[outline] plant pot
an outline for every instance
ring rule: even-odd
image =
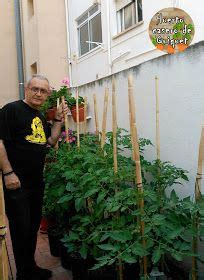
[[[46,113],[46,119],[47,121],[54,120],[56,115],[57,107],[53,107],[53,108],[48,109]]]
[[[42,217],[41,219],[40,228],[40,232],[43,233],[47,234],[48,229],[50,225],[50,219],[46,217]]]
[[[116,280],[118,279],[117,274],[117,272],[114,266],[106,266],[96,270],[90,271],[89,278],[87,279],[92,280]],[[130,277],[129,280],[131,279]]]
[[[63,268],[70,270],[71,270],[71,260],[70,255],[67,251],[67,249],[63,244],[61,241],[60,252],[61,264]]]
[[[53,235],[48,229],[48,236],[50,251],[51,255],[55,257],[59,257],[60,255],[60,248],[61,244],[60,241],[60,237],[57,235]]]
[[[83,105],[79,105],[79,122],[83,122],[84,120],[84,105],[82,104]],[[76,106],[72,106],[70,110],[74,121],[77,122],[77,119]]]
[[[73,280],[89,280],[88,272],[87,261],[81,258],[79,255],[71,254],[70,257],[71,267],[73,278]]]
[[[139,279],[140,272],[140,268],[139,263],[129,264],[126,263],[124,266],[124,280],[135,279]]]

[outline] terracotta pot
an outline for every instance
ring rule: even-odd
[[[82,104],[83,105],[79,105],[79,122],[83,122],[84,120],[84,105]],[[77,121],[76,106],[72,106],[70,110],[74,121],[77,122]]]
[[[47,121],[53,120],[54,119],[56,115],[57,107],[53,107],[53,108],[48,109],[46,113],[46,117]]]
[[[44,217],[41,218],[40,228],[40,232],[43,233],[47,233],[48,228],[50,224],[50,219],[45,217]]]

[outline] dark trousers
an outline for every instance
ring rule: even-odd
[[[34,256],[36,247],[37,238],[37,234],[40,224],[42,211],[43,193],[44,188],[32,189],[25,189],[21,187],[20,189],[16,190],[4,190],[5,202],[6,213],[9,221],[9,225],[12,243],[18,276],[22,275],[26,275],[32,268],[35,264]]]

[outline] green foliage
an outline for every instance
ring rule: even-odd
[[[194,204],[189,197],[181,200],[173,189],[169,194],[168,188],[177,184],[181,184],[188,180],[186,171],[167,162],[157,161],[150,162],[145,159],[143,153],[145,147],[151,144],[150,140],[140,139],[141,162],[144,192],[140,192],[135,185],[135,164],[132,160],[131,153],[131,139],[125,130],[119,129],[117,134],[118,154],[118,173],[114,175],[113,160],[112,133],[107,133],[107,141],[102,151],[97,136],[89,134],[82,139],[80,150],[75,145],[68,150],[67,144],[61,145],[57,153],[51,150],[48,159],[53,161],[46,165],[45,173],[46,187],[45,204],[51,213],[55,213],[59,217],[66,217],[67,225],[64,231],[63,241],[70,253],[80,253],[82,258],[93,257],[96,261],[93,269],[116,263],[120,260],[124,263],[137,263],[141,257],[147,256],[149,263],[158,264],[163,256],[167,253],[180,262],[184,256],[192,256],[191,245],[191,237],[204,234],[204,203]],[[200,225],[198,232],[193,222],[195,215],[199,217]],[[141,236],[140,220],[145,223],[144,236]],[[144,210],[138,208],[142,198],[144,202]],[[145,247],[141,244],[144,237],[146,241]]]
[[[76,98],[75,97],[70,95],[69,97],[68,95],[67,101],[68,107],[71,108],[74,106],[76,106]],[[84,104],[84,98],[81,96],[79,96],[78,99],[78,103],[79,105]]]
[[[41,107],[41,111],[45,116],[46,111],[50,108],[58,106],[57,105],[57,99],[63,96],[65,97],[65,101],[66,99],[67,101],[71,94],[69,88],[66,87],[68,86],[61,86],[59,90],[52,90],[51,94],[49,95],[47,99],[43,104]]]

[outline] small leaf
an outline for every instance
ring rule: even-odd
[[[85,259],[87,258],[87,255],[88,249],[85,243],[83,243],[81,248],[79,252],[82,258]]]
[[[87,191],[84,196],[84,198],[86,198],[90,197],[94,194],[98,192],[98,189],[92,189],[88,191]]]
[[[100,244],[102,245],[97,245],[100,249],[104,250],[108,250],[109,252],[109,250],[114,251],[116,251],[115,247],[111,244]]]
[[[77,212],[79,212],[83,206],[84,204],[84,198],[77,198],[75,201],[75,208]]]
[[[118,232],[120,231],[116,231],[114,232],[110,232],[110,234],[109,234],[111,238],[117,241],[125,242],[132,239],[132,236],[130,232],[128,231],[124,231]]]
[[[161,251],[158,247],[156,250],[154,250],[152,258],[152,260],[154,264],[158,263],[161,257]]]
[[[62,203],[67,202],[73,199],[73,196],[69,195],[65,195],[61,197],[57,202],[57,203],[61,204]]]

